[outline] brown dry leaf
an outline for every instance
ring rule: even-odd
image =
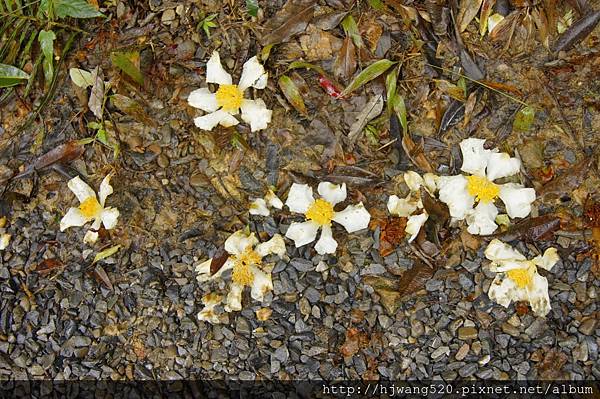
[[[342,44],[342,40],[325,31],[320,30],[311,25],[306,32],[306,34],[302,35],[299,40],[302,49],[306,56],[306,61],[312,62],[317,61],[333,59],[333,54],[341,48]]]
[[[360,31],[361,35],[365,38],[370,52],[373,53],[376,51],[379,41],[383,33],[383,29],[382,25],[373,19],[369,19],[360,25]]]
[[[210,274],[213,275],[218,272],[227,260],[229,258],[229,254],[225,251],[224,246],[220,246],[211,261],[210,268]]]
[[[282,43],[287,41],[293,36],[304,31],[314,16],[315,0],[288,0],[286,3],[264,26],[266,34],[261,37],[260,41],[263,46]]]
[[[273,312],[273,310],[269,308],[261,308],[256,311],[256,315],[258,320],[261,321],[265,321],[269,319]]]
[[[568,360],[568,356],[564,353],[558,349],[552,348],[545,353],[543,359],[537,367],[538,371],[538,377],[543,380],[556,380],[565,379],[566,374],[562,369]]]
[[[369,340],[368,335],[364,332],[361,331],[356,328],[349,328],[346,332],[346,336],[345,341],[340,348],[340,351],[343,357],[349,357],[353,356],[357,353],[361,347],[367,347]]]
[[[523,96],[523,93],[516,87],[512,85],[504,83],[491,81],[483,79],[483,80],[478,81],[485,85],[495,89],[501,91],[517,95],[518,96]]]
[[[483,38],[487,31],[488,21],[489,16],[492,14],[494,4],[495,4],[496,0],[484,0],[481,7],[480,18],[480,34]]]
[[[469,233],[465,230],[461,230],[460,238],[464,248],[467,249],[471,250],[476,251],[479,249],[481,243],[479,238],[476,236]]]
[[[505,232],[492,235],[489,237],[494,237],[506,242],[516,240],[518,239],[529,242],[536,242],[540,240],[548,240],[553,238],[553,233],[560,228],[561,222],[561,218],[550,214],[538,217],[525,219],[513,225]]]
[[[347,79],[351,77],[354,73],[357,67],[355,46],[351,38],[347,36],[344,40],[339,52],[336,58],[333,68],[334,76],[339,79]]]
[[[365,276],[363,279],[364,283],[371,286],[380,297],[380,301],[386,310],[390,315],[394,315],[400,305],[401,294],[397,291],[398,285],[398,280],[379,276]]]
[[[465,30],[468,25],[478,14],[482,4],[483,0],[462,0],[460,4],[460,8],[457,19],[459,26],[459,32],[461,33]]]
[[[63,266],[62,262],[56,259],[44,259],[43,261],[36,265],[34,269],[32,270],[34,271],[41,274],[41,275],[45,275],[49,273],[58,268]]]
[[[92,273],[96,280],[104,284],[108,289],[112,291],[113,289],[113,285],[109,277],[105,271],[100,265],[96,265]]]
[[[396,248],[403,240],[405,236],[405,231],[407,220],[407,218],[401,217],[389,217],[383,224],[381,228],[379,252],[382,257],[385,257],[394,252]]]
[[[412,162],[418,167],[425,172],[429,172],[433,173],[434,170],[424,153],[422,145],[417,145],[413,140],[410,134],[404,134],[402,140],[402,146],[404,150]]]
[[[34,171],[39,171],[56,163],[64,163],[69,162],[81,156],[85,150],[84,145],[80,144],[77,140],[72,140],[56,147],[35,159],[34,161],[26,166],[20,168],[23,170],[13,178],[16,179],[28,175]]]
[[[542,201],[546,201],[549,199],[557,199],[566,194],[570,193],[575,189],[580,186],[590,171],[594,160],[591,158],[585,158],[576,165],[556,177],[551,181],[543,186],[539,192],[538,199]]]
[[[403,298],[412,295],[425,288],[425,283],[433,276],[433,269],[423,262],[419,260],[417,260],[411,269],[408,270],[402,275],[398,284],[398,291]]]

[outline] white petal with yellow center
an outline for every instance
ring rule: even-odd
[[[439,194],[439,199],[443,202],[447,204],[451,216],[457,219],[462,220],[466,217],[467,213],[473,208],[474,202],[474,197],[469,194],[467,188],[467,179],[462,175],[457,175],[455,176],[441,176],[438,182]]]
[[[534,313],[535,314],[542,317],[546,316],[551,310],[550,301],[548,290],[548,282],[546,278],[536,273],[535,273],[532,284],[527,288],[527,294],[529,302]]]
[[[519,301],[527,299],[527,291],[518,287],[513,280],[502,274],[498,274],[494,279],[488,291],[488,295],[491,300],[505,307],[508,307],[512,301]]]
[[[229,127],[237,125],[239,122],[236,118],[229,113],[223,110],[219,110],[203,116],[197,117],[194,120],[195,125],[200,129],[209,131],[219,124],[225,127]]]
[[[487,166],[487,178],[492,181],[497,179],[514,175],[520,172],[521,161],[517,158],[511,157],[505,153],[491,153],[489,159]]]
[[[264,89],[266,86],[268,78],[268,72],[265,71],[264,67],[258,60],[256,56],[254,56],[244,63],[242,72],[238,86],[239,86],[242,91],[250,87],[253,87],[257,89]]]
[[[219,107],[216,97],[216,93],[211,93],[208,88],[202,88],[194,90],[190,93],[187,100],[189,105],[196,108],[200,109],[206,112],[212,112],[216,111]]]
[[[99,236],[98,232],[90,230],[86,232],[83,239],[84,243],[91,245],[98,241]]]
[[[497,239],[493,239],[489,244],[486,249],[484,253],[487,259],[497,262],[507,261],[512,260],[526,260],[526,257],[516,250],[509,245]]]
[[[5,250],[8,246],[10,242],[11,236],[11,235],[7,233],[4,233],[0,235],[0,250]]]
[[[230,289],[226,299],[226,303],[224,307],[226,312],[239,311],[242,309],[241,303],[244,286],[233,282],[230,285]]]
[[[296,247],[300,247],[309,243],[313,242],[316,238],[318,230],[320,226],[316,223],[312,221],[307,221],[305,222],[292,222],[288,229],[286,233],[286,237],[294,241]]]
[[[467,214],[466,219],[468,226],[468,233],[476,235],[485,235],[493,233],[497,227],[495,219],[498,214],[498,211],[495,205],[491,202],[487,203],[481,201],[474,209]]]
[[[253,281],[251,285],[251,297],[255,300],[262,302],[266,293],[273,290],[273,285],[271,275],[264,272],[258,268],[252,265],[251,270],[254,276]]]
[[[535,190],[532,188],[526,188],[519,184],[512,183],[508,183],[499,186],[500,190],[499,195],[505,206],[507,214],[512,218],[517,218],[515,217],[523,218],[529,215],[531,211],[531,204],[535,201],[536,197]]]
[[[319,255],[327,254],[331,254],[335,253],[338,244],[333,237],[332,233],[331,226],[326,225],[322,227],[321,234],[319,239],[315,245],[315,249]]]
[[[262,198],[258,198],[253,201],[250,205],[249,209],[249,213],[253,215],[268,216],[270,215],[270,212],[267,206],[267,202]]]
[[[271,239],[265,242],[257,244],[254,250],[255,250],[261,258],[271,254],[275,254],[281,257],[286,254],[286,249],[285,242],[282,236],[276,233]]]
[[[77,226],[77,227],[82,226],[90,220],[83,215],[79,208],[70,208],[60,221],[60,231],[64,231],[66,229],[70,227]]]
[[[222,296],[214,293],[210,293],[202,297],[202,303],[204,304],[204,308],[199,312],[197,317],[201,321],[206,321],[212,324],[219,324],[219,316],[215,313],[215,309],[222,301]]]
[[[289,209],[290,211],[305,214],[314,202],[313,192],[311,187],[305,184],[301,184],[293,183],[289,191],[287,199],[285,204]]]
[[[461,170],[468,173],[480,176],[486,176],[486,169],[492,151],[484,148],[485,139],[469,138],[461,141],[460,146],[463,159]]]
[[[550,271],[553,267],[560,259],[558,252],[556,248],[549,248],[544,252],[543,256],[537,256],[531,260],[533,261],[536,265],[546,270]]]
[[[112,173],[109,173],[102,181],[100,185],[99,192],[99,202],[102,207],[104,207],[106,202],[107,197],[111,195],[113,192],[113,188],[110,184],[110,181],[113,175]]]
[[[244,121],[250,125],[252,133],[266,128],[271,121],[272,115],[272,110],[267,109],[265,102],[261,99],[252,100],[250,99],[243,99],[241,103],[241,116]]]
[[[423,206],[422,205],[420,199],[414,199],[410,194],[405,198],[400,198],[396,195],[392,195],[389,197],[387,206],[389,212],[393,215],[401,217],[408,217],[419,208]]]
[[[283,207],[283,203],[279,197],[271,190],[268,190],[268,191],[264,198],[267,204],[271,207],[278,209],[282,209]]]
[[[350,233],[358,231],[367,228],[369,224],[370,220],[370,215],[361,201],[358,205],[350,205],[343,210],[334,214],[333,220],[343,226]]]
[[[112,208],[107,208],[103,210],[100,217],[105,228],[105,229],[109,230],[114,228],[116,226],[120,212],[115,208],[110,207]]]
[[[82,202],[91,197],[96,198],[96,194],[94,190],[87,184],[78,176],[76,176],[67,183],[68,188],[72,191],[74,195],[78,198],[79,202]]]
[[[248,234],[242,230],[238,230],[225,240],[224,247],[225,251],[233,255],[241,255],[248,248],[252,249],[258,242],[258,240],[253,233]]]
[[[318,192],[321,197],[330,203],[335,206],[336,204],[341,202],[345,200],[347,195],[346,184],[338,185],[328,182],[321,182],[318,186]]]
[[[213,51],[212,55],[206,65],[206,79],[207,83],[216,83],[220,85],[228,84],[232,84],[232,77],[223,67],[220,60],[220,56],[217,51]]]
[[[428,219],[428,214],[425,212],[417,215],[413,215],[408,218],[405,230],[406,233],[410,235],[408,242],[412,242],[418,235],[419,231]]]
[[[425,183],[423,178],[417,173],[413,171],[409,171],[404,173],[403,178],[409,189],[413,192],[415,192],[419,190],[421,186]]]

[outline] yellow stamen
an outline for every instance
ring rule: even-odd
[[[237,85],[220,85],[216,93],[217,104],[222,107],[222,109],[228,112],[233,112],[237,111],[240,107],[242,102],[243,96],[243,92],[239,89]]]
[[[467,176],[467,189],[469,194],[476,197],[477,200],[484,203],[488,203],[494,200],[499,194],[499,187],[491,181],[485,177],[479,176]]]
[[[531,266],[525,269],[515,269],[507,271],[506,273],[509,278],[514,281],[516,285],[520,288],[526,288],[532,284],[534,275],[536,270],[535,266]]]
[[[317,199],[309,208],[305,215],[307,219],[315,222],[320,225],[330,225],[332,219],[334,215],[333,205],[329,202],[323,199]]]
[[[234,258],[234,265],[232,273],[232,278],[235,283],[245,286],[247,285],[251,285],[254,279],[254,276],[250,267],[250,266],[255,265],[260,265],[261,261],[260,255],[253,250],[251,246],[248,246],[241,254]]]
[[[88,219],[93,219],[99,214],[102,209],[102,207],[99,203],[95,197],[89,197],[80,204],[79,209],[84,217]]]

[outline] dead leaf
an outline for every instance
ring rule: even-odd
[[[288,0],[284,6],[264,25],[265,32],[260,41],[263,46],[282,43],[287,41],[293,36],[304,31],[314,16],[315,0]]]
[[[478,13],[481,7],[483,0],[462,0],[460,4],[460,9],[457,18],[458,23],[459,27],[459,32],[462,33],[466,29],[468,25],[475,17]]]
[[[381,223],[379,252],[382,257],[385,257],[394,252],[397,247],[404,239],[406,234],[405,231],[407,220],[407,218],[402,217],[390,217]]]
[[[120,110],[130,116],[137,121],[151,127],[157,127],[156,121],[148,115],[141,104],[137,101],[123,95],[115,94],[109,97],[113,105]]]
[[[63,266],[62,262],[56,259],[44,259],[43,261],[36,265],[34,269],[32,270],[42,275],[45,275],[49,273],[58,268]]]
[[[398,284],[398,290],[400,298],[410,296],[425,288],[425,284],[433,275],[433,269],[420,260],[416,260],[412,268],[403,273]]]
[[[546,184],[539,191],[538,200],[544,201],[548,199],[557,199],[566,194],[567,195],[580,186],[591,169],[593,162],[593,158],[585,158],[573,167],[562,173]]]
[[[229,254],[225,251],[224,246],[221,246],[217,251],[213,257],[211,261],[210,268],[210,272],[211,276],[218,272],[227,260],[229,258]]]
[[[554,232],[560,228],[561,220],[559,217],[552,215],[546,215],[538,217],[525,219],[511,226],[506,232],[492,235],[490,236],[507,242],[519,239],[529,242],[535,242],[541,240],[548,240],[552,238]]]
[[[113,285],[109,277],[105,271],[100,265],[96,265],[92,273],[96,279],[98,281],[104,284],[108,289],[112,291],[113,289]]]
[[[354,73],[357,67],[355,46],[351,38],[347,36],[344,40],[339,52],[336,58],[333,68],[334,76],[339,79],[347,79],[351,77]]]
[[[86,148],[76,140],[71,140],[54,148],[42,155],[38,157],[30,164],[23,168],[23,171],[14,177],[14,180],[28,175],[34,171],[38,171],[48,167],[56,163],[64,163],[69,162],[81,156]]]
[[[546,352],[543,359],[537,367],[538,371],[538,377],[543,380],[564,380],[566,373],[562,369],[568,360],[568,356],[564,353],[558,349],[552,348]]]
[[[349,357],[353,356],[357,353],[361,347],[366,347],[369,342],[369,338],[366,333],[361,331],[356,328],[349,328],[346,333],[345,341],[340,348],[340,351],[343,357]]]
[[[93,81],[93,84],[88,102],[88,107],[92,112],[98,119],[102,119],[103,108],[103,104],[105,92],[105,87],[103,77],[103,75],[101,70],[98,65],[92,72],[91,80]]]
[[[405,152],[414,165],[418,167],[425,172],[429,172],[433,173],[434,170],[424,153],[422,145],[417,145],[413,140],[410,134],[404,134],[402,140],[402,146]]]
[[[375,96],[367,103],[363,109],[357,116],[354,123],[352,125],[348,134],[348,142],[351,147],[370,120],[381,114],[384,105],[383,94]]]

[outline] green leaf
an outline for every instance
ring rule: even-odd
[[[4,64],[0,64],[0,88],[10,87],[17,85],[30,78],[30,76],[25,72],[13,66]]]
[[[111,146],[109,142],[108,143],[107,133],[105,129],[99,129],[96,134],[96,139],[99,141],[103,144],[110,147]]]
[[[44,57],[43,64],[43,68],[45,79],[46,85],[48,86],[52,80],[54,76],[54,50],[53,43],[56,38],[56,34],[52,31],[41,30],[38,35],[38,39]]]
[[[300,113],[307,116],[307,110],[300,91],[292,79],[289,76],[283,75],[278,79],[278,84],[284,94],[286,98],[295,109]]]
[[[248,14],[252,16],[253,17],[257,17],[258,12],[259,8],[257,0],[246,0],[246,6]]]
[[[313,70],[318,73],[322,75],[326,75],[325,71],[320,66],[306,62],[300,61],[293,61],[288,67],[288,71],[294,69],[305,68],[311,70]]]
[[[86,88],[93,85],[92,76],[91,72],[82,69],[74,68],[70,68],[69,73],[71,79],[75,85],[81,88]]]
[[[111,59],[114,64],[129,76],[136,82],[142,86],[144,80],[141,72],[137,66],[130,59],[134,57],[139,57],[139,54],[132,52],[128,53],[123,52],[111,53]]]
[[[398,70],[394,68],[386,77],[386,90],[387,106],[388,112],[393,112],[393,100],[396,94],[397,86],[397,82]]]
[[[344,97],[365,84],[376,78],[382,74],[389,69],[393,65],[397,63],[386,59],[383,59],[373,63],[366,68],[357,75],[341,93],[341,97]]]
[[[351,37],[356,47],[360,48],[364,47],[364,44],[356,23],[352,15],[349,14],[342,20],[341,25],[347,35]]]
[[[383,11],[385,8],[385,6],[382,0],[368,0],[369,5],[373,8],[379,11]]]
[[[534,121],[535,117],[535,110],[531,107],[528,106],[521,109],[517,114],[513,122],[513,130],[524,132],[529,130]]]
[[[76,18],[86,18],[103,17],[104,15],[97,10],[90,4],[85,0],[56,0],[52,3],[54,3],[55,12],[59,18],[71,17]]]
[[[406,134],[408,130],[407,117],[407,113],[405,104],[404,99],[400,94],[396,94],[391,101],[392,105],[392,108],[398,117],[403,130],[403,134]]]
[[[92,265],[117,253],[121,247],[121,245],[117,245],[112,247],[111,247],[96,254],[96,255],[92,263]]]

